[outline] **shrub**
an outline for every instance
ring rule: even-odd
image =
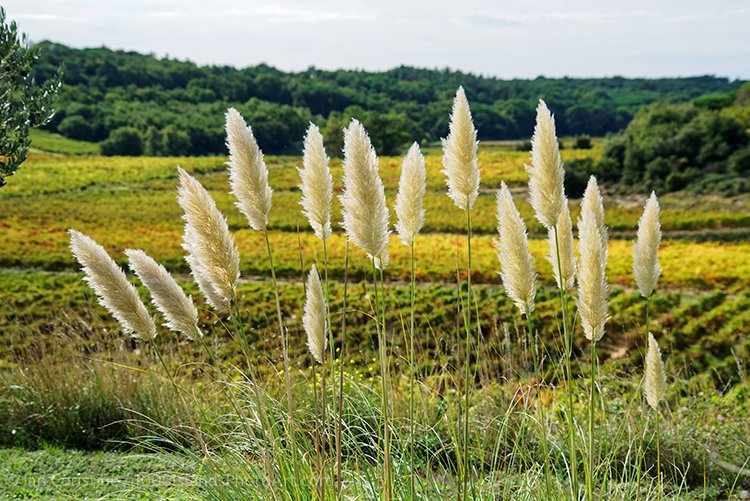
[[[121,127],[113,131],[107,139],[100,144],[101,154],[107,156],[121,155],[128,156],[138,156],[143,154],[144,150],[143,140],[140,132],[136,129],[132,127]]]

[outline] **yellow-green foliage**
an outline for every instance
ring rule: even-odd
[[[29,134],[32,150],[40,150],[45,152],[66,154],[79,155],[94,155],[99,153],[99,145],[95,143],[70,139],[58,134],[43,130],[37,129],[31,129]]]
[[[61,157],[33,155],[11,184],[0,191],[0,227],[4,235],[0,243],[0,266],[75,270],[64,231],[73,226],[105,244],[119,262],[125,263],[121,251],[129,247],[142,248],[175,272],[188,273],[180,244],[182,229],[181,213],[176,200],[176,165],[180,164],[199,176],[228,218],[231,230],[236,233],[242,255],[241,264],[244,275],[267,275],[262,238],[250,230],[228,192],[228,182],[222,157],[193,158]],[[700,243],[689,240],[669,240],[670,231],[692,232],[699,240],[718,230],[730,235],[750,226],[750,198],[661,196],[661,223],[667,237],[660,253],[664,269],[661,286],[742,288],[750,285],[750,244],[746,241]],[[416,243],[418,280],[454,281],[456,269],[465,269],[464,217],[447,197],[438,157],[435,153],[426,155],[429,189],[425,198],[426,224]],[[298,234],[304,256],[323,252],[300,212],[299,175],[294,167],[300,163],[297,157],[268,157],[270,183],[274,190],[269,226],[280,276],[299,277]],[[475,280],[499,283],[493,240],[495,232],[494,192],[487,190],[503,179],[519,184],[527,182],[523,166],[529,153],[491,149],[484,154],[480,148],[484,192],[479,196],[471,217],[475,234]],[[606,208],[606,221],[612,232],[609,268],[611,282],[631,287],[632,239],[642,209],[639,201],[613,201]],[[543,280],[550,283],[552,273],[544,259],[547,249],[542,228],[534,218],[525,193],[519,188],[514,197],[532,236],[531,247]],[[344,246],[338,199],[334,197],[334,234],[329,245],[332,277],[342,277]],[[402,160],[388,157],[380,161],[389,203],[393,204]],[[389,278],[408,279],[408,251],[393,238]],[[353,249],[351,267],[355,276],[363,277],[368,263]],[[335,190],[341,191],[341,162],[335,161],[332,166]],[[593,154],[587,150],[563,150],[563,157]],[[573,220],[578,219],[578,202],[572,203]]]

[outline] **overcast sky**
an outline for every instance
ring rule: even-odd
[[[269,2],[230,0],[4,0],[6,11],[34,41],[47,39],[78,47],[106,46],[165,55],[204,64],[228,64],[241,67],[264,62],[285,70],[300,70],[312,65],[328,69],[343,68],[386,69],[403,64],[425,67],[447,67],[504,78],[546,76],[679,76],[708,74],[750,79],[750,3],[746,0],[542,0],[528,1],[416,0],[288,0]]]

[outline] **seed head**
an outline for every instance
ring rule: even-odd
[[[325,241],[331,234],[331,205],[333,185],[329,165],[329,160],[326,154],[322,136],[317,126],[311,123],[304,141],[303,168],[299,172],[302,182],[300,186],[302,193],[302,201],[303,211],[318,238]]]
[[[547,228],[553,227],[557,222],[564,203],[564,171],[559,151],[558,140],[556,136],[554,118],[548,109],[544,101],[540,100],[537,109],[536,125],[532,139],[532,148],[531,165],[526,165],[526,169],[530,177],[529,184],[530,199],[537,219]]]
[[[349,239],[362,249],[373,259],[380,269],[384,269],[388,262],[389,217],[383,184],[378,171],[378,160],[370,139],[361,123],[353,119],[344,132],[344,192],[340,197],[343,216],[343,225]]]
[[[263,230],[267,227],[268,217],[272,202],[272,191],[268,183],[268,171],[261,151],[252,132],[252,128],[248,126],[238,111],[230,107],[226,114],[226,143],[229,150],[229,161],[228,161],[231,191],[238,200],[236,204],[248,220],[251,227],[255,230]]]
[[[396,200],[395,209],[398,219],[396,229],[400,239],[404,245],[411,246],[423,225],[425,213],[423,203],[426,187],[426,171],[424,158],[420,152],[418,145],[415,141],[409,150],[402,163],[402,170],[399,183],[399,189]]]
[[[325,352],[327,346],[326,331],[326,306],[323,291],[318,273],[315,265],[313,264],[308,276],[307,283],[306,300],[303,317],[303,326],[307,335],[307,341],[308,347],[313,357],[317,362],[323,364]]]
[[[156,336],[156,329],[152,318],[149,314],[136,289],[127,279],[125,274],[119,266],[113,261],[104,248],[91,238],[77,231],[70,229],[69,233],[71,238],[71,251],[81,266],[85,275],[84,279],[96,293],[100,304],[108,310],[119,322],[126,333],[148,340],[153,340]]]
[[[644,389],[647,401],[649,405],[652,409],[656,409],[659,403],[664,397],[666,386],[666,376],[660,350],[658,344],[653,335],[649,332],[649,341],[645,364],[645,380]]]
[[[522,219],[513,201],[511,193],[503,181],[497,196],[497,219],[499,239],[496,245],[501,268],[501,276],[506,292],[523,314],[528,316],[534,309],[536,273],[534,269],[533,258],[529,250],[525,223]]]
[[[124,252],[128,255],[130,269],[139,277],[141,281],[150,291],[153,303],[164,316],[167,321],[165,325],[171,330],[183,334],[192,340],[195,336],[201,337],[202,333],[198,327],[198,312],[191,299],[184,292],[165,268],[141,250],[128,249]]]
[[[477,133],[473,123],[470,108],[463,87],[459,87],[453,102],[448,138],[443,139],[443,172],[447,177],[448,195],[460,209],[469,210],[474,204],[478,195],[480,179],[480,170],[478,165],[477,152],[478,148]]]
[[[549,253],[547,260],[551,265],[558,287],[563,287],[567,290],[572,289],[575,281],[576,265],[576,257],[574,253],[573,232],[572,223],[567,199],[566,197],[557,222],[557,234],[558,238],[556,243],[555,236],[555,228],[549,228],[548,233]],[[561,267],[563,280],[561,286],[560,271]],[[559,266],[558,265],[558,256],[557,249],[559,245]]]
[[[642,296],[648,298],[654,291],[661,272],[657,253],[661,239],[661,229],[659,221],[659,204],[656,196],[653,191],[644,208],[644,211],[639,221],[637,236],[633,254],[634,258],[633,270],[635,278]]]
[[[186,259],[191,268],[192,274],[209,303],[220,312],[228,311],[231,300],[234,296],[237,282],[240,274],[239,261],[239,254],[225,219],[206,190],[197,180],[182,169],[178,168],[180,183],[178,190],[178,201],[184,212],[183,218],[186,222],[183,240],[183,247],[188,253]]]
[[[579,248],[578,283],[578,309],[585,335],[589,340],[598,341],[603,336],[605,324],[608,319],[608,304],[607,297],[609,288],[606,276],[607,254],[607,243],[606,228],[598,225],[596,205],[591,198],[601,199],[596,182],[592,177],[593,182],[588,183],[591,189],[587,188],[582,205],[582,213],[578,223],[579,235]]]

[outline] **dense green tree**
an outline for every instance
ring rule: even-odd
[[[130,127],[122,127],[112,131],[108,139],[102,142],[100,147],[102,155],[110,156],[114,155],[135,156],[143,155],[144,151],[144,146],[143,139],[140,132],[136,128]]]
[[[161,132],[162,134],[163,148],[161,152],[162,155],[173,156],[188,155],[191,148],[191,142],[190,137],[186,132],[178,129],[175,125],[169,124]]]
[[[33,66],[40,56],[40,47],[30,47],[25,34],[19,33],[15,22],[6,23],[5,10],[0,6],[0,122],[3,126],[0,130],[0,186],[5,185],[5,178],[14,174],[27,157],[30,144],[29,133],[31,128],[39,127],[49,121],[53,114],[53,103],[60,84],[60,77],[57,69],[53,70],[46,81],[39,83],[32,75]]]
[[[606,181],[620,182],[626,187],[672,191],[683,189],[690,186],[706,187],[711,186],[735,190],[743,190],[744,183],[732,183],[731,178],[745,175],[748,169],[750,137],[745,126],[721,109],[716,109],[712,106],[698,106],[694,104],[675,104],[655,103],[640,110],[622,135],[611,137],[606,141],[603,156],[594,170]],[[715,102],[733,102],[713,98]]]
[[[78,140],[91,141],[97,141],[98,130],[93,122],[81,115],[73,114],[65,117],[57,126],[57,132],[69,138]]]
[[[343,129],[348,126],[352,119],[358,119],[365,128],[370,136],[374,148],[379,155],[397,155],[401,153],[403,148],[410,140],[408,133],[408,119],[404,114],[390,113],[380,113],[368,111],[356,106],[347,107],[343,112],[332,112],[322,130],[328,154],[337,157],[343,155]]]

